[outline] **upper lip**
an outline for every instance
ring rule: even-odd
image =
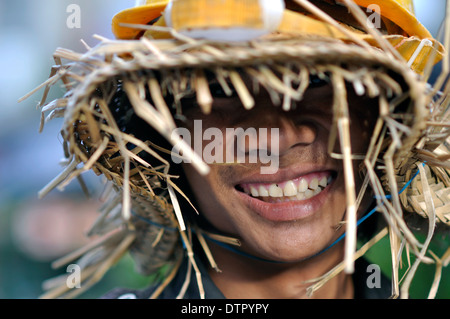
[[[303,165],[294,166],[283,168],[278,169],[277,173],[273,174],[261,174],[258,172],[253,173],[246,176],[235,185],[249,184],[256,183],[268,184],[273,183],[280,183],[286,181],[291,180],[307,175],[315,173],[328,171],[332,172],[336,172],[336,169],[328,166],[323,165],[311,164],[301,164]]]

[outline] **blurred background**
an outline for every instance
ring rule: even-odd
[[[92,200],[87,199],[79,186],[75,181],[62,192],[54,191],[40,201],[36,193],[61,171],[60,160],[63,156],[61,139],[58,135],[62,121],[57,119],[47,123],[42,133],[38,133],[40,114],[36,107],[41,97],[43,90],[19,104],[17,100],[46,80],[54,63],[52,55],[57,46],[80,52],[86,51],[80,39],[94,47],[98,41],[91,36],[95,33],[108,38],[113,38],[110,28],[112,16],[119,11],[134,5],[135,0],[0,0],[0,199],[0,298],[37,298],[42,292],[41,284],[46,279],[65,273],[66,269],[53,270],[49,263],[87,242],[83,234],[95,217],[98,204],[95,199],[102,188],[99,178],[88,173],[83,176],[92,191]],[[138,288],[146,286],[150,279],[136,275],[130,257],[124,257],[91,292],[83,294],[83,298],[97,298],[112,288],[118,286]],[[433,34],[437,34],[445,11],[445,0],[415,0],[416,12],[419,18]],[[425,299],[434,276],[435,266],[420,266],[417,279],[413,283],[411,297]],[[381,266],[384,273],[390,274],[389,257],[385,250],[387,240],[374,247],[368,256]],[[442,281],[437,296],[439,298],[450,298],[450,269],[444,269]],[[440,237],[433,245],[433,251],[440,257],[449,244],[449,237]],[[47,102],[61,96],[64,90],[53,87]],[[70,19],[74,9],[80,11],[80,20]]]

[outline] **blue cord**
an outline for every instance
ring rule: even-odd
[[[399,192],[398,194],[400,195],[404,191],[409,187],[413,180],[416,178],[420,171],[418,170],[413,176],[404,186]],[[392,195],[386,195],[385,198],[387,199],[391,199],[392,197]],[[423,163],[422,166],[425,167],[425,163]],[[377,198],[379,197],[374,197]]]

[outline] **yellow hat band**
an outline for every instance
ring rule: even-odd
[[[413,13],[413,9],[412,0],[353,0],[356,4],[364,8],[374,9],[379,8],[379,12],[384,19],[388,19],[403,30],[408,36],[416,36],[420,38],[428,38],[432,36],[427,29],[417,20]],[[140,5],[136,7],[127,9],[114,16],[112,23],[112,28],[114,33],[118,39],[131,39],[136,37],[140,33],[136,29],[120,26],[124,23],[146,24],[162,15],[165,8],[170,1],[168,0],[147,0],[144,5]],[[252,2],[248,0],[244,1],[226,1],[227,10],[230,10],[236,14],[242,12],[233,7],[239,4]],[[200,1],[195,5],[200,9],[207,6]],[[329,2],[322,0],[311,1],[309,2],[320,4]],[[259,11],[252,11],[248,10],[246,14]],[[343,0],[339,0],[338,3],[343,3]],[[285,1],[289,3],[294,1]],[[208,6],[212,5],[209,2]]]

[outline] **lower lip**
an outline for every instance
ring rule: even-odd
[[[330,193],[330,188],[332,185],[330,184],[317,195],[306,200],[298,201],[289,201],[277,203],[269,203],[250,196],[245,193],[235,190],[249,208],[265,219],[274,222],[286,222],[304,219],[313,215],[321,209]]]

